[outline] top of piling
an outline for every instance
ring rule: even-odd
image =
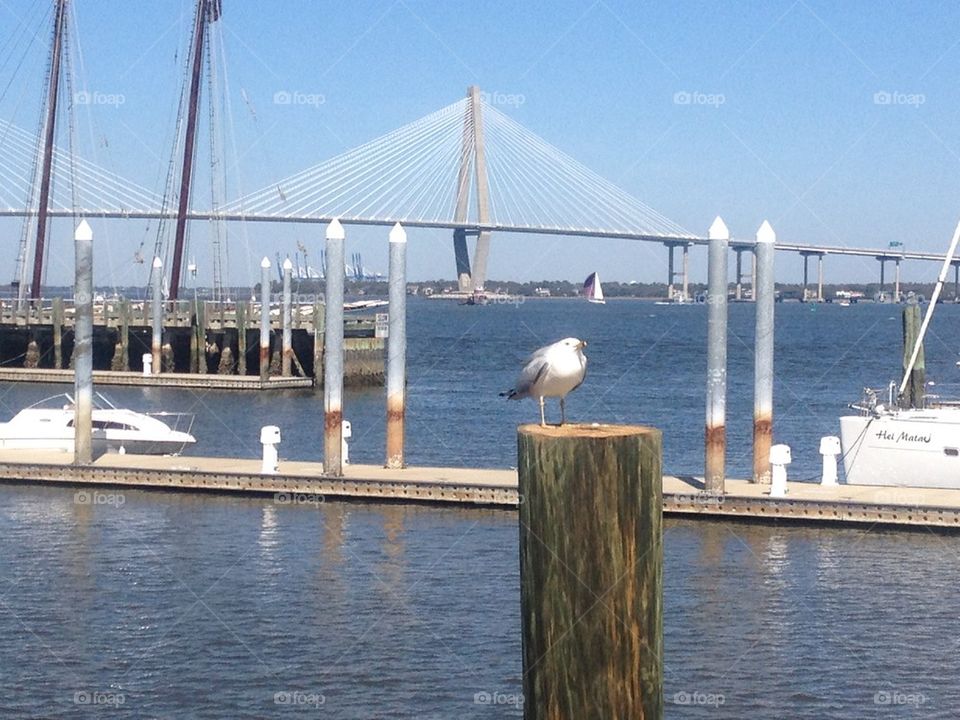
[[[389,242],[394,243],[405,243],[407,240],[407,235],[401,224],[397,222],[390,231],[389,236]]]
[[[92,229],[85,219],[82,219],[78,226],[76,228],[74,237],[75,241],[90,241],[93,237]]]
[[[776,235],[774,230],[767,220],[764,220],[756,234],[756,241],[759,243],[774,243],[776,239]]]
[[[327,228],[325,237],[329,240],[343,240],[345,237],[345,233],[340,221],[335,217],[329,224]]]
[[[554,438],[593,438],[597,439],[640,435],[644,435],[659,432],[656,428],[647,426],[592,423],[567,423],[563,425],[551,425],[543,426],[533,423],[518,426],[518,433],[525,435],[536,435]]]
[[[729,240],[730,234],[726,225],[720,216],[717,216],[711,225],[708,232],[708,238],[712,240]]]

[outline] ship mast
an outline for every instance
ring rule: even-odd
[[[187,222],[194,157],[203,63],[204,42],[208,23],[219,19],[221,11],[220,0],[198,0],[192,47],[190,89],[181,173],[181,178],[169,293],[169,300],[177,300],[179,291]]]
[[[46,115],[37,230],[30,297],[35,300],[40,298],[45,244],[47,231],[54,141],[55,137],[57,104],[59,88],[63,39],[65,29],[67,0],[56,0],[54,23],[54,32],[47,99],[47,111]]]

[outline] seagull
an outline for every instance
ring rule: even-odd
[[[532,396],[539,399],[541,426],[545,426],[544,397],[556,397],[560,398],[561,419],[560,426],[565,422],[565,396],[581,385],[585,377],[587,360],[582,351],[587,345],[586,341],[571,337],[538,349],[528,359],[513,389],[500,395],[509,399],[521,399]]]

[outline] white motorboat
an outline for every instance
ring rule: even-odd
[[[903,409],[876,403],[876,394],[869,391],[866,402],[854,406],[862,414],[840,418],[840,434],[846,480],[847,484],[947,488],[960,488],[960,406],[944,405],[922,409]]]
[[[102,405],[92,408],[92,422],[93,448],[96,453],[110,452],[161,455],[178,455],[187,446],[197,441],[190,433],[193,416],[185,413],[140,413],[127,409],[117,408],[98,395]],[[73,399],[68,395],[59,395],[42,401],[20,411],[8,422],[0,424],[0,449],[28,449],[73,452],[75,444],[74,415]]]
[[[878,403],[876,391],[866,390],[864,402],[851,406],[860,413],[840,418],[841,433],[840,437],[847,484],[911,487],[960,488],[960,403],[929,399],[925,407],[900,408],[897,404],[904,394],[923,345],[923,341],[960,239],[960,225],[958,223],[947,253],[935,288],[899,385],[891,383],[886,404]]]

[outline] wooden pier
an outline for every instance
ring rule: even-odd
[[[270,382],[260,382],[258,337],[261,315],[260,302],[168,301],[162,304],[162,368],[153,368],[153,375],[143,375],[143,354],[151,352],[152,304],[150,300],[102,299],[94,303],[93,329],[95,381],[110,384],[189,387],[197,385],[227,389],[264,389],[305,386],[323,378],[323,305],[312,296],[293,304],[290,326],[292,353],[288,371],[281,360],[282,319],[278,302],[271,302]],[[61,374],[71,367],[75,310],[71,300],[57,297],[48,299],[0,302],[0,370],[4,381],[65,382]],[[348,316],[344,321],[345,381],[346,385],[376,385],[384,383],[384,338],[378,337],[373,316]]]
[[[421,467],[391,469],[370,465],[346,465],[343,478],[325,476],[320,462],[281,461],[278,475],[260,474],[261,460],[211,457],[171,457],[106,454],[88,466],[72,466],[72,453],[0,450],[0,481],[196,491],[237,492],[275,496],[277,502],[294,504],[344,500],[389,501],[516,508],[519,504],[516,470]],[[770,498],[769,487],[742,480],[726,480],[727,494],[713,497],[702,492],[702,479],[663,476],[663,513],[704,518],[843,525],[960,528],[960,490],[841,485],[826,487],[811,483],[790,482],[787,498]]]

